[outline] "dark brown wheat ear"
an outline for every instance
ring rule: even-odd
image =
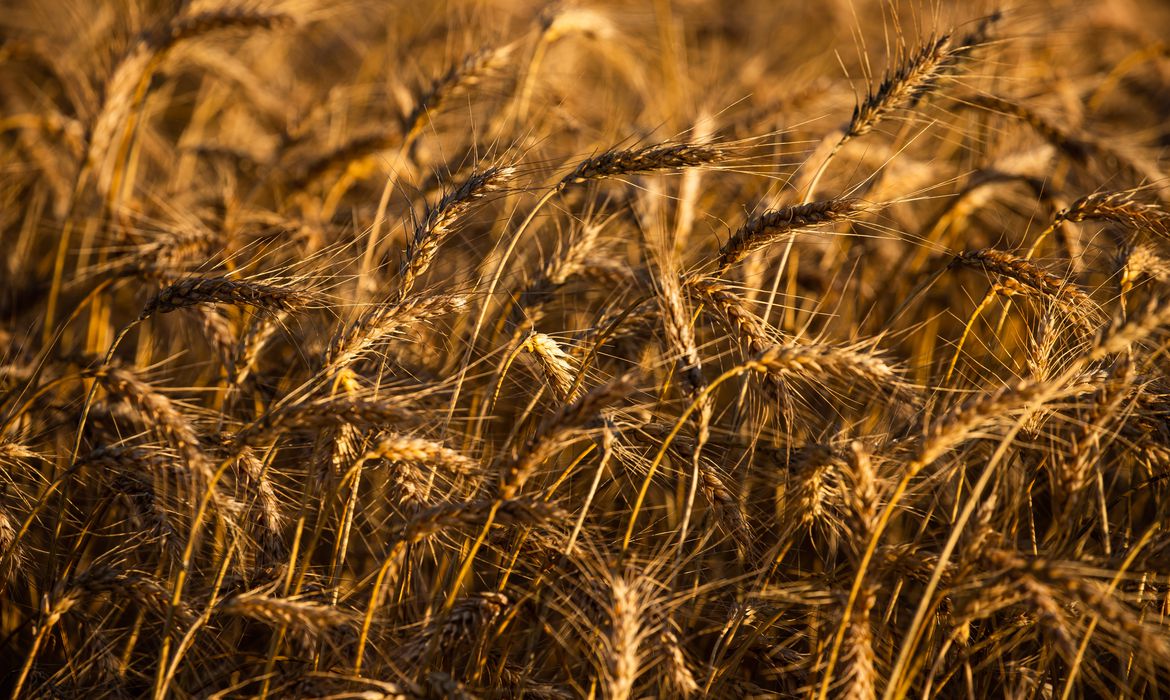
[[[307,293],[286,287],[250,281],[217,277],[213,278],[193,278],[174,283],[165,287],[148,300],[138,318],[144,320],[155,314],[171,312],[175,310],[205,304],[223,304],[249,306],[267,312],[287,312],[295,310],[308,302],[310,297]]]
[[[834,156],[849,142],[868,133],[890,115],[900,109],[916,107],[924,98],[939,89],[944,80],[955,76],[974,50],[988,41],[992,29],[1002,18],[1002,14],[997,11],[979,21],[972,31],[956,39],[951,32],[928,38],[913,52],[900,54],[876,87],[871,85],[864,98],[857,103],[848,122],[839,133],[839,137],[834,134],[827,137],[833,145],[811,175],[803,191],[804,203],[810,201]]]
[[[726,157],[724,150],[715,145],[680,143],[675,144],[667,143],[638,148],[609,150],[580,162],[556,184],[555,189],[562,190],[575,185],[621,176],[698,167],[717,163]]]
[[[1170,237],[1170,212],[1162,205],[1141,201],[1137,191],[1095,193],[1085,196],[1072,203],[1069,207],[1057,213],[1053,220],[1057,222],[1063,221],[1076,222],[1098,220],[1114,222],[1134,231],[1148,233],[1163,237]]]
[[[434,114],[440,111],[445,103],[454,98],[461,92],[477,84],[489,74],[504,67],[509,60],[516,47],[512,44],[507,44],[499,47],[485,49],[469,54],[459,63],[450,67],[443,75],[433,81],[429,88],[419,97],[415,106],[404,120],[402,132],[405,136],[404,141],[408,146],[419,136]]]
[[[945,34],[923,44],[918,50],[903,59],[889,72],[875,89],[871,89],[863,100],[857,105],[841,139],[842,143],[867,133],[888,113],[902,106],[912,107],[927,94],[936,88],[939,81],[954,64],[955,51],[950,34]]]
[[[719,271],[723,272],[755,251],[765,248],[772,243],[801,229],[848,219],[851,215],[865,210],[863,205],[855,199],[837,198],[790,206],[766,211],[747,220],[719,250]]]
[[[965,252],[957,256],[952,264],[981,268],[1000,277],[1003,293],[1009,295],[1020,292],[1042,296],[1052,302],[1083,323],[1092,324],[1099,316],[1095,302],[1072,283],[1049,272],[1026,259],[993,249]]]
[[[1002,13],[996,12],[981,19],[970,33],[957,37],[949,33],[927,40],[914,52],[899,59],[895,67],[889,70],[876,88],[871,88],[864,99],[857,105],[841,139],[842,143],[869,132],[889,113],[901,107],[914,107],[926,96],[938,88],[942,80],[953,75],[973,50],[988,41],[992,29],[1002,18]]]
[[[432,208],[428,211],[422,221],[416,228],[406,250],[400,276],[398,298],[403,299],[413,288],[417,279],[429,268],[444,240],[451,235],[459,218],[467,214],[475,202],[492,193],[502,191],[515,176],[515,167],[490,167],[482,171],[474,173],[447,194]]]

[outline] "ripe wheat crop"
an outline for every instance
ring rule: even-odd
[[[395,0],[4,0],[0,20],[0,691],[13,698],[844,698],[1129,698],[1170,696],[1170,8],[1159,0],[849,1]]]

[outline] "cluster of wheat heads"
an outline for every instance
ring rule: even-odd
[[[1170,358],[1170,207],[1163,150],[1170,144],[1170,18],[1154,0],[1022,3],[695,1],[206,2],[7,0],[0,19],[0,692],[16,697],[591,698],[1155,697],[1170,693]]]

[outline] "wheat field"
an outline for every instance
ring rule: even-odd
[[[1152,698],[1170,694],[1170,7],[1159,0],[828,0],[576,0],[247,0],[2,0],[0,25],[0,693],[16,698],[810,698]]]

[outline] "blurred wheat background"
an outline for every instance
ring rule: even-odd
[[[1170,181],[1170,8],[1156,0],[945,2],[938,0],[379,1],[2,0],[0,35],[0,692],[16,698],[918,698],[1128,698],[1170,696]]]

